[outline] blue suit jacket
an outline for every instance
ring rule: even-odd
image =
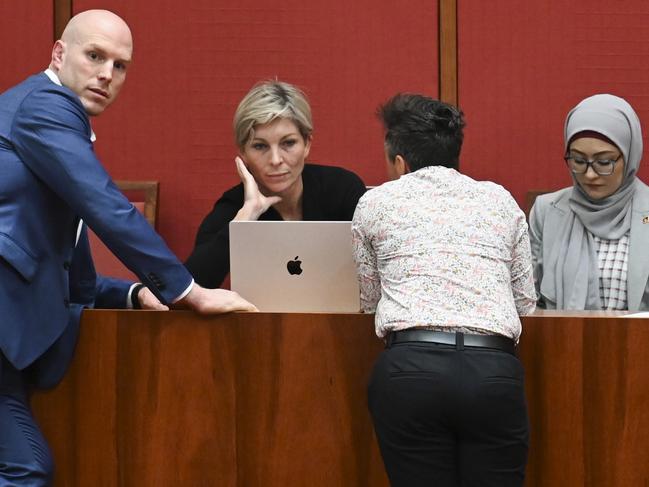
[[[23,370],[23,376],[29,385],[39,388],[49,388],[54,386],[62,379],[73,356],[78,337],[81,312],[86,308],[124,308],[129,297],[128,292],[132,283],[124,280],[96,275],[91,252],[86,228],[84,224],[72,258],[69,271],[70,293],[70,311],[67,325],[61,334],[52,345],[31,364]]]
[[[91,129],[88,117],[79,99],[71,90],[57,85],[41,72],[0,95],[0,314],[0,350],[17,369],[25,369],[43,356],[49,365],[60,366],[71,354],[45,353],[57,348],[57,340],[67,332],[74,334],[81,308],[104,298],[108,304],[114,296],[124,296],[124,287],[113,280],[96,279],[84,232],[75,250],[76,233],[79,217],[83,219],[132,272],[165,304],[179,295],[190,285],[191,276],[141,215],[117,188],[96,157],[90,139]]]

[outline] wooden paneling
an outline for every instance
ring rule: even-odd
[[[531,426],[531,443],[527,487],[555,486],[620,487],[649,485],[649,465],[646,461],[646,452],[649,448],[649,379],[646,356],[649,351],[649,320],[614,317],[616,316],[537,316],[525,318],[520,352],[526,371],[526,384]]]
[[[457,0],[439,0],[439,25],[438,29],[439,35],[439,66],[440,70],[439,75],[439,96],[441,100],[454,105],[458,105],[458,87],[457,28]]]
[[[34,395],[34,409],[51,444],[57,464],[56,486],[253,486],[381,486],[387,483],[366,406],[366,385],[371,366],[382,345],[374,335],[373,316],[305,314],[240,314],[203,318],[188,312],[155,313],[149,312],[90,311],[84,314],[81,338],[73,368],[57,390]]]
[[[70,19],[72,15],[72,0],[53,0],[54,10],[54,37],[53,42],[59,39],[65,27]]]
[[[84,314],[80,344],[70,373],[56,391],[34,395],[34,409],[52,446],[57,464],[57,486],[246,486],[385,486],[387,482],[366,407],[366,385],[372,365],[382,346],[374,335],[372,316],[354,315],[245,313],[203,318],[187,312],[159,312],[91,311]],[[520,355],[526,370],[526,384],[531,426],[531,442],[526,487],[621,487],[649,485],[649,468],[645,454],[649,447],[649,380],[645,357],[649,349],[649,320],[583,313],[566,316],[549,313],[524,318]]]

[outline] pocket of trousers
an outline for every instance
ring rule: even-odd
[[[428,371],[399,371],[395,372],[389,372],[389,379],[407,379],[411,378],[415,379],[425,379],[427,378],[437,380],[441,377],[438,373]]]
[[[516,377],[502,376],[493,376],[484,378],[483,382],[488,383],[506,383],[519,384],[521,385],[525,382],[520,378]]]

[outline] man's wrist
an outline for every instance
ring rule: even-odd
[[[140,303],[138,295],[140,290],[145,287],[145,285],[141,283],[139,283],[134,286],[131,292],[130,298],[131,300],[132,308],[135,309],[141,309],[141,303]]]

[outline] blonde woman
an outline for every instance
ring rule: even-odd
[[[229,273],[229,244],[228,223],[233,220],[294,220],[351,221],[358,200],[365,193],[365,185],[357,175],[343,168],[305,163],[311,147],[313,129],[311,109],[304,93],[291,84],[279,81],[268,81],[255,85],[239,104],[233,121],[235,141],[240,153],[234,160],[242,183],[226,191],[218,200],[199,228],[193,250],[185,264],[200,285],[213,288],[218,287]]]

